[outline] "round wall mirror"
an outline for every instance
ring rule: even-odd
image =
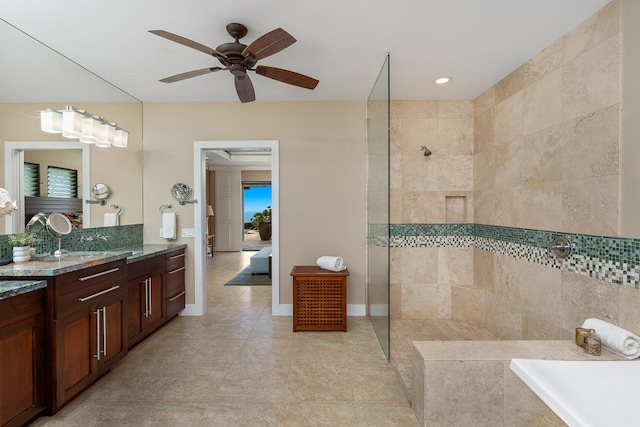
[[[105,205],[107,201],[111,195],[111,190],[106,184],[102,183],[96,183],[92,188],[92,193],[95,199],[99,201],[100,205]]]
[[[188,185],[181,183],[176,183],[171,189],[171,193],[176,200],[181,204],[184,204],[189,198],[191,194],[191,189]]]

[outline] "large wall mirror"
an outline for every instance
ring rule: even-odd
[[[0,71],[0,140],[3,145],[0,177],[2,184],[20,204],[21,210],[0,222],[0,235],[23,230],[25,221],[24,180],[24,166],[40,169],[40,194],[46,209],[48,193],[46,189],[47,169],[53,166],[77,172],[77,191],[75,204],[81,206],[77,224],[84,228],[104,226],[105,213],[113,212],[112,204],[117,204],[120,210],[119,225],[139,224],[143,222],[142,171],[142,103],[133,97],[3,20],[0,19],[0,40],[12,49],[3,49],[0,56],[3,67]],[[70,105],[116,123],[129,132],[128,148],[102,148],[40,131],[39,111],[49,108],[60,110]],[[105,183],[113,191],[108,204],[84,203],[93,199],[90,188],[97,183]]]

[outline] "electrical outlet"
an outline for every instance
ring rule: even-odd
[[[185,238],[191,238],[195,237],[195,232],[193,228],[183,228],[182,231],[182,237]]]

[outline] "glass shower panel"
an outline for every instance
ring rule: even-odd
[[[389,198],[390,176],[389,156],[390,142],[390,93],[389,70],[389,55],[387,55],[367,102],[367,252],[368,314],[387,360],[390,356],[390,340],[389,299],[390,289],[389,266]]]

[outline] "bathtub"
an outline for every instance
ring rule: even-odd
[[[570,361],[523,359],[513,359],[510,364],[510,368],[564,421],[570,426],[606,427],[640,425],[637,407],[638,403],[638,390],[640,386],[640,361]]]

